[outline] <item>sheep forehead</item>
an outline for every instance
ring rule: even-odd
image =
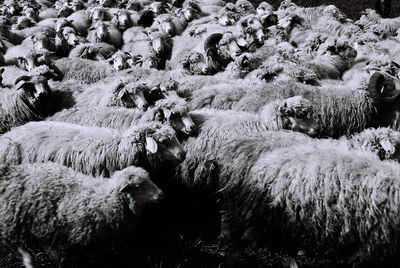
[[[312,108],[312,104],[309,100],[305,99],[301,96],[293,96],[295,97],[288,98],[284,100],[284,103],[286,103],[287,107],[292,107],[290,108],[305,110],[303,109],[308,109]]]
[[[148,172],[142,168],[138,167],[132,166],[127,168],[126,168],[121,171],[122,177],[123,175],[126,179],[133,180],[133,183],[142,182],[140,181],[150,180],[150,178]]]

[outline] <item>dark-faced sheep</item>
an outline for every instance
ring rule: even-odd
[[[68,166],[78,171],[91,175],[101,175],[108,176],[117,170],[133,165],[143,167],[150,171],[158,170],[165,164],[176,164],[182,162],[185,156],[185,152],[176,137],[175,131],[170,127],[156,122],[137,125],[123,132],[106,128],[88,127],[73,124],[57,122],[31,122],[20,127],[15,128],[3,135],[0,139],[2,156],[1,163],[14,164],[44,162],[50,161]]]
[[[128,167],[120,171],[115,172],[110,179],[96,178],[79,173],[69,168],[53,163],[42,164],[28,164],[16,166],[0,165],[0,188],[2,192],[0,209],[1,213],[0,239],[21,252],[24,257],[25,267],[31,267],[33,260],[28,254],[28,250],[44,252],[51,256],[54,265],[69,265],[94,253],[103,254],[110,250],[113,244],[134,239],[138,220],[145,204],[161,202],[164,193],[155,185],[151,181],[148,173],[140,167]],[[19,213],[23,210],[23,216]]]
[[[15,82],[15,87],[11,88],[3,88],[0,96],[2,100],[0,103],[1,116],[0,129],[0,133],[4,133],[12,128],[23,124],[30,121],[40,120],[47,116],[50,113],[52,104],[51,91],[47,83],[47,79],[42,76],[35,77],[21,76]]]

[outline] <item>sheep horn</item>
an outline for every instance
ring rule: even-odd
[[[28,76],[21,76],[19,77],[15,80],[14,85],[15,85],[21,81],[28,81],[32,78]]]
[[[383,85],[384,80],[384,76],[380,73],[379,72],[375,72],[370,78],[369,80],[368,89],[369,94],[374,101],[374,102],[379,103],[383,100],[382,99],[380,92]]]
[[[217,47],[216,46],[223,37],[223,35],[219,33],[214,33],[207,37],[207,38],[204,43],[204,51],[206,51],[213,47]]]

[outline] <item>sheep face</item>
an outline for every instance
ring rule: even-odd
[[[175,130],[176,130],[187,135],[192,135],[195,131],[196,127],[194,123],[188,113],[189,112],[182,113],[182,114],[167,112],[167,115],[170,114],[168,119],[171,124]],[[166,112],[164,112],[165,116]]]
[[[33,35],[31,38],[33,42],[34,49],[37,51],[41,50],[45,50],[49,49],[50,38],[48,35],[44,34],[36,34],[38,35]]]
[[[317,121],[313,116],[313,108],[311,103],[307,100],[299,96],[295,96],[287,99],[282,102],[279,107],[278,110],[283,123],[283,129],[289,129],[307,134],[312,137],[318,135],[320,127]]]
[[[188,113],[188,109],[185,101],[179,98],[170,97],[161,100],[156,103],[155,107],[159,107],[162,114],[161,122],[165,120],[169,122],[175,131],[188,135],[193,135],[196,128],[194,123]]]
[[[164,196],[162,190],[157,187],[151,180],[148,173],[144,169],[136,167],[128,167],[121,171],[117,171],[113,176],[113,178],[118,177],[122,177],[125,182],[120,189],[120,193],[124,194],[127,196],[129,207],[134,214],[139,215],[142,209],[145,204],[154,203],[158,203],[162,201]]]
[[[165,4],[164,4],[161,2],[154,2],[149,5],[150,10],[154,12],[154,13],[157,17],[158,15],[166,13],[166,11]]]
[[[69,27],[65,27],[62,32],[64,38],[69,46],[73,46],[74,47],[78,45],[79,44],[79,40],[76,32],[73,28]]]
[[[105,12],[103,8],[98,8],[91,9],[89,17],[92,21],[92,22],[103,21],[105,18]]]
[[[168,34],[172,36],[176,35],[175,34],[175,28],[172,22],[173,21],[163,21],[160,26],[161,27],[161,31],[166,34]]]
[[[95,29],[95,34],[99,41],[105,41],[107,39],[108,35],[108,31],[107,26],[103,23],[99,21],[95,25],[94,31]]]
[[[118,11],[115,15],[111,22],[113,22],[117,25],[120,30],[124,30],[128,29],[132,25],[130,17],[128,12]]]
[[[128,62],[128,60],[132,58],[130,54],[126,52],[116,52],[111,58],[109,62],[110,62],[115,70],[118,71],[122,70],[128,67],[129,67]]]
[[[41,76],[30,78],[32,77],[23,76],[16,79],[17,90],[23,90],[23,96],[25,100],[29,103],[32,108],[39,110],[45,109],[47,107],[42,107],[45,105],[49,95],[50,91],[49,87],[47,83],[47,79]]]
[[[144,95],[144,91],[150,90],[146,86],[139,84],[132,83],[125,86],[122,82],[116,86],[116,87],[113,92],[115,98],[117,103],[117,106],[120,106],[128,108],[134,108],[136,107],[141,110],[145,110],[148,106],[148,103]]]
[[[154,154],[158,152],[160,158],[162,162],[181,163],[185,158],[186,154],[182,146],[175,135],[167,139],[162,138],[158,139],[154,139],[151,142],[151,138],[146,138],[146,148],[150,153]]]
[[[273,13],[273,11],[274,11],[272,6],[266,2],[261,2],[257,8],[256,11],[259,16],[267,16]]]

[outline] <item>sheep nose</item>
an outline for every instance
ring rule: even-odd
[[[188,131],[191,133],[195,131],[196,127],[193,123],[192,126],[191,124],[188,128]]]
[[[179,161],[183,161],[185,159],[186,155],[187,154],[183,151],[181,151],[177,153],[177,158]]]
[[[153,199],[158,202],[163,200],[164,198],[164,194],[161,190],[159,193],[155,195]]]

